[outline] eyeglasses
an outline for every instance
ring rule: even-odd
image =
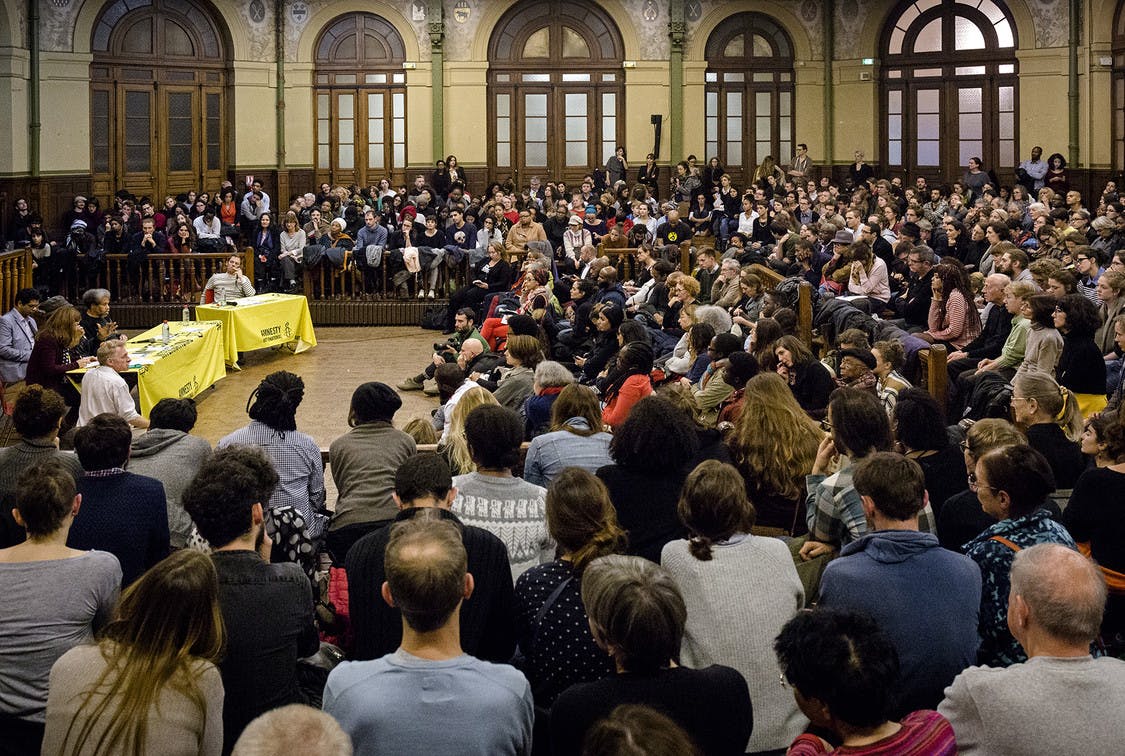
[[[959,443],[959,447],[962,451],[962,452],[971,454],[971,448],[969,442],[966,440],[964,440]],[[972,473],[969,474],[972,475]]]
[[[1084,256],[1079,256],[1077,257],[1076,258],[1076,262],[1080,262],[1087,261],[1091,258]]]
[[[998,488],[988,485],[979,483],[978,479],[974,472],[969,472],[967,476],[970,490],[975,492],[982,488],[983,488],[993,491],[998,491]]]

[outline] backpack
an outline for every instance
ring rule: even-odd
[[[424,329],[433,330],[443,330],[446,326],[448,315],[448,307],[445,305],[428,307],[422,314],[420,322],[420,327]]]
[[[992,371],[986,371],[975,375],[973,388],[967,401],[963,417],[975,420],[990,418],[1001,418],[1005,419],[1009,417],[1012,387],[1004,377]]]

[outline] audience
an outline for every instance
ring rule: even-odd
[[[203,465],[184,493],[184,506],[211,547],[211,558],[218,576],[219,599],[226,636],[226,650],[220,666],[226,696],[223,714],[225,750],[229,751],[247,724],[260,714],[286,704],[307,702],[298,685],[297,660],[314,654],[320,646],[313,620],[312,588],[300,567],[293,563],[269,564],[269,548],[264,537],[264,503],[269,501],[279,478],[265,452],[253,446],[230,446],[219,451]]]
[[[503,542],[487,530],[462,523],[449,509],[456,494],[448,464],[435,453],[420,453],[406,460],[395,473],[393,498],[399,510],[394,522],[423,518],[447,520],[458,526],[467,555],[469,572],[474,576],[474,592],[464,603],[459,614],[461,625],[460,635],[462,647],[473,656],[487,661],[506,662],[511,659],[516,641],[513,620],[513,586],[507,550]],[[382,600],[379,591],[386,577],[384,559],[391,527],[385,526],[360,538],[349,551],[346,563],[349,594],[349,606],[354,638],[349,659],[369,660],[394,652],[401,642],[402,625],[398,609]]]
[[[392,521],[397,512],[393,498],[395,470],[416,452],[416,443],[409,435],[393,426],[394,415],[402,407],[402,400],[392,388],[380,382],[366,382],[357,387],[352,395],[348,418],[349,432],[333,441],[329,449],[329,464],[338,495],[326,538],[326,546],[338,564],[343,564],[350,546],[365,534]]]
[[[352,756],[353,750],[351,740],[332,716],[310,706],[299,704],[290,704],[265,713],[253,720],[243,731],[232,751],[232,756],[286,756],[292,753],[299,753],[305,756]]]
[[[552,404],[550,431],[533,438],[526,453],[523,476],[526,482],[547,487],[565,468],[576,467],[592,472],[611,463],[609,450],[612,439],[611,434],[604,430],[600,406],[596,394],[588,387],[572,384],[563,388]]]
[[[532,740],[533,707],[530,687],[525,677],[514,668],[477,659],[462,650],[460,612],[462,603],[474,593],[475,577],[469,570],[461,531],[451,522],[422,517],[393,524],[386,546],[385,577],[380,590],[383,601],[401,610],[403,638],[397,650],[373,661],[343,662],[330,673],[324,695],[324,710],[335,718],[352,740],[357,754],[370,755],[389,753],[474,753],[530,755]]]
[[[102,631],[97,644],[80,645],[67,652],[51,667],[43,753],[95,754],[116,752],[217,755],[222,752],[224,688],[216,665],[222,655],[225,639],[215,570],[209,558],[195,550],[180,550],[155,566],[124,592],[111,621]]]
[[[501,539],[507,548],[513,580],[531,567],[548,561],[552,558],[555,546],[547,531],[545,511],[545,489],[513,475],[511,470],[519,461],[519,451],[523,436],[523,427],[517,415],[508,408],[486,404],[472,411],[465,421],[465,438],[476,470],[453,478],[455,494],[450,508],[464,523],[488,530]]]
[[[82,378],[82,390],[77,424],[80,428],[91,420],[94,416],[105,413],[119,415],[135,428],[145,429],[149,427],[149,420],[140,415],[125,379],[119,374],[129,369],[129,355],[124,342],[120,340],[109,340],[101,343],[97,351],[98,367],[88,370]]]
[[[983,579],[979,620],[980,648],[978,654],[979,663],[991,666],[1006,666],[1026,660],[1026,655],[1012,635],[1006,621],[1009,596],[1009,572],[1015,553],[1038,543],[1057,543],[1075,549],[1074,540],[1063,526],[1055,521],[1043,507],[1044,501],[1055,489],[1054,477],[1047,459],[1039,452],[1027,445],[1008,445],[987,452],[978,458],[969,484],[977,493],[983,511],[997,521],[965,545],[965,553],[979,565]]]
[[[649,397],[639,402],[624,425],[614,433],[610,448],[613,464],[599,468],[596,474],[607,486],[621,527],[628,532],[628,546],[626,552],[659,563],[661,551],[667,542],[687,535],[677,515],[677,505],[688,465],[698,452],[698,438],[691,420],[663,398]]]
[[[750,535],[756,512],[746,497],[744,481],[734,467],[710,459],[701,463],[685,480],[678,511],[689,533],[689,539],[672,541],[663,547],[661,563],[678,585],[687,609],[680,661],[687,667],[704,668],[716,663],[736,668],[747,681],[756,716],[755,728],[745,751],[752,753],[784,749],[807,725],[791,696],[777,684],[776,669],[769,645],[782,627],[804,604],[804,592],[785,544],[777,539]]]
[[[871,532],[841,549],[841,556],[826,567],[821,583],[818,607],[860,612],[872,617],[896,651],[900,662],[896,701],[891,710],[898,719],[916,710],[936,708],[944,690],[960,671],[975,662],[979,641],[977,630],[981,591],[980,569],[970,558],[940,548],[936,535],[918,532],[918,515],[927,500],[923,471],[916,461],[891,452],[876,452],[856,465],[853,480]]]
[[[936,515],[940,515],[940,510],[945,501],[957,493],[966,490],[968,486],[963,471],[963,459],[958,448],[950,439],[943,410],[936,400],[926,391],[916,388],[908,388],[899,394],[893,414],[893,430],[897,447],[905,456],[914,460],[921,466],[925,476],[925,486],[931,508]]]
[[[648,705],[669,716],[707,754],[743,754],[754,724],[748,684],[736,669],[715,664],[696,670],[679,664],[686,614],[685,600],[672,577],[659,566],[639,557],[611,555],[595,559],[583,574],[582,597],[595,641],[612,660],[616,673],[601,680],[574,685],[562,693],[551,708],[551,751],[560,754],[577,754],[588,730],[622,703]]]
[[[1011,595],[1006,623],[1028,659],[1002,669],[972,667],[961,673],[947,690],[939,709],[953,727],[959,753],[968,755],[1006,753],[1115,753],[1125,741],[1125,721],[1119,715],[1120,702],[1125,698],[1125,661],[1109,657],[1092,658],[1089,650],[1098,633],[1106,598],[1105,580],[1093,563],[1070,549],[1058,544],[1041,543],[1015,553],[1010,572]]]
[[[614,672],[612,662],[595,644],[581,596],[582,576],[587,566],[597,557],[622,551],[626,535],[619,527],[604,484],[588,471],[578,468],[567,468],[560,473],[547,491],[547,521],[550,535],[559,545],[560,556],[552,562],[532,567],[516,581],[515,617],[520,651],[525,660],[524,669],[532,688],[536,706],[545,710],[551,706],[560,693],[575,683],[597,681]]]
[[[121,568],[116,557],[106,552],[77,550],[66,546],[69,531],[81,502],[72,472],[58,460],[47,459],[22,471],[14,497],[16,522],[27,531],[27,541],[0,550],[0,578],[8,587],[5,608],[0,614],[0,727],[9,742],[3,747],[5,753],[39,753],[42,739],[50,669],[67,650],[89,642],[108,622],[121,586]]]
[[[601,720],[588,731],[582,746],[582,756],[702,756],[702,752],[683,729],[665,715],[648,706],[624,704],[617,707],[605,718]]]
[[[77,489],[82,498],[82,506],[70,530],[67,546],[77,549],[101,549],[116,556],[122,567],[122,586],[128,586],[169,554],[170,542],[166,498],[163,485],[157,480],[124,470],[129,454],[132,435],[129,425],[120,416],[104,414],[96,416],[75,434],[74,442],[78,458],[85,472],[78,482]]]
[[[192,534],[192,520],[181,505],[183,492],[212,452],[211,447],[204,439],[189,434],[197,421],[197,409],[193,399],[175,399],[167,398],[159,401],[151,410],[148,431],[132,441],[127,468],[130,472],[156,479],[163,484],[166,497],[171,548],[184,548]]]
[[[895,685],[899,675],[899,660],[895,647],[880,630],[876,622],[863,614],[826,609],[800,613],[788,622],[776,639],[775,647],[783,678],[792,688],[798,704],[817,731],[802,733],[792,744],[786,754],[798,756],[836,752],[851,754],[926,754],[930,756],[951,756],[958,752],[951,725],[939,712],[924,710],[912,712],[899,721],[894,721]],[[817,730],[833,738],[831,744],[818,734]]]

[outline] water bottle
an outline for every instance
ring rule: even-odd
[[[191,321],[191,317],[188,305],[185,304],[182,309],[182,322],[187,323]]]
[[[162,343],[166,345],[170,342],[170,329],[169,324],[167,320],[165,320],[162,325],[162,329],[161,333]]]

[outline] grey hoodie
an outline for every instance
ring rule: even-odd
[[[155,478],[163,483],[167,499],[168,520],[171,546],[180,548],[186,545],[193,526],[190,516],[183,509],[181,499],[183,492],[212,452],[211,446],[203,439],[177,430],[161,429],[151,429],[133,441],[127,468],[130,472]]]

